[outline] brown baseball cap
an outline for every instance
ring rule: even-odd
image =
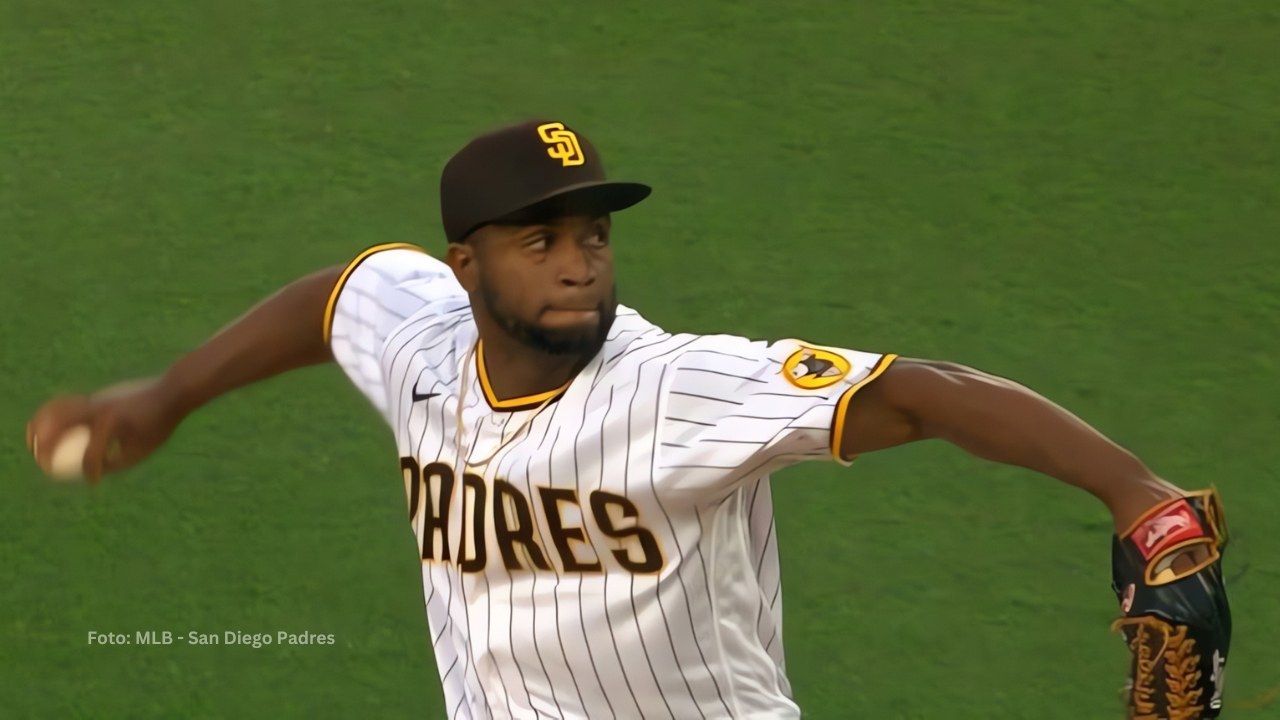
[[[443,169],[440,186],[441,215],[448,242],[461,242],[476,229],[513,213],[554,198],[562,198],[586,210],[602,214],[623,210],[640,202],[651,193],[651,187],[642,183],[608,181],[599,153],[587,138],[560,122],[549,120],[530,120],[494,130],[476,137],[450,159]]]

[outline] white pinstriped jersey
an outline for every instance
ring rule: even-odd
[[[395,433],[413,528],[420,553],[429,627],[450,718],[798,718],[786,676],[781,633],[781,585],[768,474],[805,459],[833,458],[833,440],[852,394],[892,362],[893,356],[805,345],[791,339],[770,344],[733,336],[669,334],[622,306],[601,351],[565,388],[538,397],[503,401],[492,396],[467,297],[447,266],[408,245],[373,247],[351,263],[331,298],[326,327],[335,357],[350,379],[381,412]]]

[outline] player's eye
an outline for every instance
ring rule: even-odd
[[[544,233],[531,237],[525,244],[525,248],[531,250],[541,252],[547,250],[550,244],[551,236]]]
[[[593,248],[601,248],[607,246],[609,241],[609,237],[607,229],[603,228],[597,228],[596,232],[586,239],[586,245]]]

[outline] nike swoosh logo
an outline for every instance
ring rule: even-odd
[[[417,389],[416,383],[411,392],[413,402],[417,402],[438,396],[441,393],[430,393],[420,394]]]

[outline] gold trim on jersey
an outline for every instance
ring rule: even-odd
[[[572,383],[572,378],[559,388],[537,394],[501,400],[497,398],[491,386],[484,360],[483,341],[479,340],[477,344],[476,353],[476,363],[478,379],[485,397],[491,408],[495,410],[514,411],[537,408],[543,403],[551,401],[564,393]]]
[[[336,282],[329,296],[324,313],[323,324],[323,338],[326,345],[331,341],[332,325],[338,299],[349,278],[361,263],[376,253],[388,250],[401,249],[413,250],[427,254],[421,247],[407,243],[387,243],[370,247],[359,254],[345,268]]]
[[[841,450],[844,435],[845,423],[850,401],[859,390],[881,375],[899,356],[895,354],[886,354],[878,361],[876,365],[867,376],[847,389],[841,396],[837,404],[831,432],[831,452],[835,460],[839,463],[846,466],[852,464],[856,457],[845,458]]]

